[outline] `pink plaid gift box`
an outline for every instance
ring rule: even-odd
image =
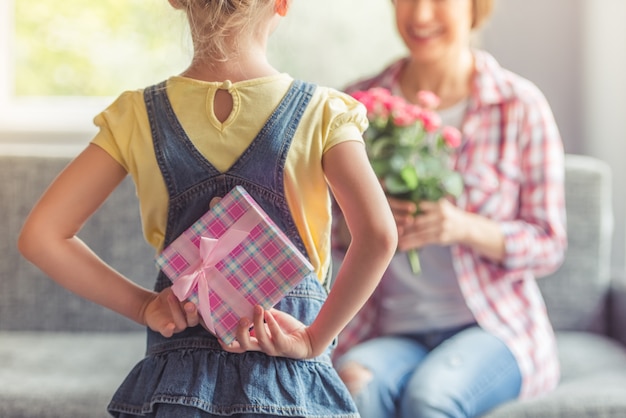
[[[156,265],[173,281],[172,290],[181,301],[188,299],[195,303],[208,329],[228,344],[234,340],[239,319],[243,317],[252,318],[254,306],[259,305],[267,309],[273,306],[306,276],[313,271],[313,267],[242,186],[237,186],[167,247],[156,259]]]

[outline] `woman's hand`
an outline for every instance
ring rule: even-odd
[[[467,212],[457,207],[447,199],[441,199],[436,202],[423,201],[419,205],[419,215],[413,215],[418,207],[413,203],[396,199],[388,198],[398,227],[398,250],[403,251],[420,248],[427,245],[445,245],[460,244],[471,248],[479,254],[495,262],[501,262],[505,256],[505,249],[504,236],[499,223],[477,214]]]
[[[448,245],[462,242],[466,234],[468,219],[465,212],[455,206],[445,198],[435,202],[424,201],[419,204],[419,214],[415,216],[409,211],[414,203],[396,201],[392,204],[390,198],[390,203],[397,223],[399,236],[398,249],[402,251],[418,248],[428,245]]]
[[[152,330],[168,338],[175,334],[180,332],[189,327],[197,326],[200,322],[200,318],[196,307],[191,301],[179,302],[169,287],[158,293],[154,294],[154,297],[148,301],[143,312],[144,323]]]
[[[271,356],[287,357],[295,359],[302,359],[311,358],[318,354],[314,352],[312,339],[308,327],[291,315],[275,309],[265,310],[259,306],[255,306],[253,322],[246,318],[241,319],[237,332],[237,340],[229,345],[220,342],[224,350],[235,353],[242,353],[246,351],[260,351]],[[255,327],[250,330],[252,323]]]

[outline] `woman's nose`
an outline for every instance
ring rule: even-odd
[[[417,23],[426,22],[432,20],[435,14],[435,9],[442,0],[413,0],[413,18]]]

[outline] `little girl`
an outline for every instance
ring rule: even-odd
[[[131,372],[111,400],[108,411],[115,417],[149,416],[153,417],[280,416],[357,417],[356,407],[331,365],[330,352],[334,339],[370,296],[392,256],[398,239],[390,208],[369,165],[360,134],[368,126],[364,109],[346,94],[293,79],[272,67],[265,56],[268,38],[288,9],[289,0],[169,0],[173,7],[186,11],[192,33],[194,56],[188,70],[155,86],[124,93],[94,120],[100,131],[82,153],[58,176],[31,212],[23,228],[18,244],[23,255],[58,283],[77,294],[147,326],[147,355]],[[153,291],[140,287],[107,265],[76,236],[82,226],[128,173],[133,177],[138,195],[145,238],[160,252],[209,208],[210,203],[241,184],[308,258],[316,269],[269,312],[257,307],[254,317],[241,320],[236,342],[226,347],[201,326],[195,306],[191,302],[179,303],[172,294],[169,280],[160,272]],[[330,189],[343,211],[353,239],[330,293],[324,288],[330,269]]]

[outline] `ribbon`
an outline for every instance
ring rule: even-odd
[[[172,285],[173,292],[181,301],[190,297],[196,288],[198,295],[198,309],[208,329],[215,331],[215,325],[212,314],[208,292],[213,291],[229,302],[228,306],[241,317],[249,313],[249,302],[242,296],[238,290],[231,285],[225,277],[215,266],[221,260],[225,257],[246,238],[254,227],[263,220],[262,215],[254,210],[249,210],[241,217],[218,239],[201,236],[199,250],[200,257],[199,261],[194,267],[192,272],[180,276]]]

